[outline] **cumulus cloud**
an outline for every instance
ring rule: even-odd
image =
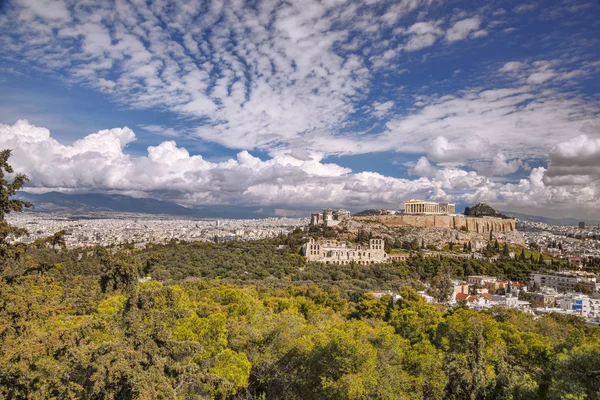
[[[517,159],[509,160],[503,152],[499,152],[488,162],[477,162],[473,163],[473,168],[478,171],[478,173],[488,176],[502,176],[511,174],[517,172],[520,168],[529,169],[529,166],[521,160]]]
[[[429,177],[433,177],[438,173],[438,168],[431,164],[426,156],[421,156],[418,160],[414,166],[407,171],[411,175],[415,175]]]
[[[600,185],[600,136],[593,137],[585,134],[557,144],[550,152],[549,156],[550,160],[550,164],[545,178],[545,182],[556,185],[565,186],[590,185]]]
[[[511,205],[537,207],[561,207],[567,209],[584,205],[590,210],[600,209],[600,187],[597,173],[585,182],[574,180],[569,187],[553,182],[558,172],[564,176],[564,171],[557,170],[551,174],[542,167],[533,169],[528,178],[515,183],[502,184],[491,180],[475,171],[433,166],[426,157],[421,157],[410,172],[422,177],[413,180],[395,178],[372,172],[353,173],[350,169],[322,161],[322,156],[316,153],[310,155],[282,153],[265,161],[242,150],[236,157],[219,162],[209,162],[200,155],[192,155],[173,141],[167,141],[147,148],[147,156],[133,156],[126,153],[127,146],[137,139],[134,132],[127,127],[103,130],[85,137],[71,145],[65,145],[55,140],[47,129],[35,126],[25,121],[19,121],[13,125],[0,125],[0,148],[10,148],[15,151],[11,162],[16,169],[30,175],[32,190],[103,191],[130,193],[178,202],[185,205],[237,204],[274,206],[283,209],[303,209],[307,207],[319,207],[325,204],[353,208],[374,207],[399,208],[402,201],[412,197],[426,197],[438,200],[451,200],[467,203],[486,201],[496,205]],[[549,169],[567,167],[581,175],[591,171],[600,147],[597,138],[581,137],[557,145],[551,154],[552,163]],[[511,161],[499,156],[503,168],[511,168]]]
[[[471,159],[480,158],[490,152],[490,145],[488,141],[475,136],[472,137],[462,138],[453,142],[449,141],[446,137],[440,136],[430,142],[428,157],[437,162],[454,163],[456,162],[463,163]]]
[[[116,128],[91,134],[69,145],[64,145],[52,138],[49,131],[22,120],[12,125],[0,124],[0,148],[14,148],[14,157],[10,160],[16,169],[29,175],[35,188],[88,191],[118,191],[126,193],[140,193],[189,205],[212,204],[279,205],[304,206],[330,204],[353,206],[366,204],[385,205],[398,208],[403,197],[416,193],[424,193],[435,188],[429,180],[410,180],[391,178],[375,173],[353,174],[351,170],[331,163],[324,163],[316,153],[309,157],[297,157],[292,154],[282,154],[264,161],[243,150],[236,157],[217,163],[207,161],[200,155],[190,155],[186,148],[178,147],[175,141],[166,141],[148,148],[146,156],[136,157],[128,155],[125,150],[137,137],[130,128]]]

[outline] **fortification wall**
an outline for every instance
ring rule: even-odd
[[[509,232],[516,231],[516,225],[515,220],[508,219],[481,217],[437,216],[439,215],[382,215],[378,216],[350,217],[351,219],[359,221],[376,221],[388,226],[434,227],[455,229],[470,232],[482,233],[497,232]]]

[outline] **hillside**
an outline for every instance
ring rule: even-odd
[[[596,220],[580,219],[570,217],[558,218],[552,218],[519,213],[507,211],[503,211],[502,213],[508,216],[532,222],[537,222],[544,223],[549,225],[564,226],[577,226],[580,221],[584,221],[588,226],[596,225],[600,225],[600,220]]]
[[[537,318],[513,309],[497,309],[481,312],[427,303],[413,287],[424,288],[419,279],[439,280],[442,275],[495,274],[522,279],[541,265],[513,260],[498,262],[413,257],[398,264],[329,267],[307,263],[294,251],[304,233],[284,238],[254,242],[204,243],[173,243],[138,249],[127,248],[110,251],[101,248],[60,251],[33,246],[16,248],[20,256],[1,259],[0,280],[0,399],[82,398],[87,399],[269,399],[304,400],[331,399],[419,399],[594,398],[600,380],[587,374],[600,363],[600,343],[596,328],[588,328],[575,316],[547,315]],[[396,302],[389,295],[378,299],[367,291],[388,289],[401,294]],[[139,278],[148,274],[154,279],[141,282]]]
[[[453,217],[444,217],[445,224],[441,224],[442,217],[435,217],[439,224],[444,226],[434,226],[430,223],[435,220],[433,216],[384,216],[374,217],[353,217],[342,222],[339,227],[344,231],[354,235],[363,232],[377,238],[383,238],[389,243],[410,243],[415,241],[424,246],[432,246],[440,250],[451,242],[459,246],[470,243],[474,250],[486,247],[491,237],[495,240],[512,245],[520,246],[524,244],[522,235],[517,231],[512,229],[514,225],[514,220],[465,218],[460,218],[460,221],[481,221],[481,223],[492,224],[492,230],[487,226],[480,232],[465,228],[464,224],[460,229],[454,229],[447,219]],[[422,226],[414,226],[414,224],[422,222]],[[493,224],[497,226],[493,230]],[[499,229],[503,227],[507,229]],[[412,226],[406,224],[413,224]]]
[[[172,202],[164,201],[148,198],[136,198],[124,195],[91,193],[87,194],[68,194],[57,192],[51,192],[40,194],[35,194],[24,191],[20,191],[16,197],[32,202],[35,208],[30,211],[43,212],[59,212],[73,214],[82,214],[102,212],[109,212],[155,214],[162,214],[200,218],[226,218],[241,219],[262,218],[278,216],[273,208],[267,207],[233,206],[221,206],[215,205],[193,208],[184,207]]]

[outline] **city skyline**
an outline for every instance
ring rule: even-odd
[[[67,193],[115,193],[173,201],[185,206],[267,206],[292,212],[331,206],[349,208],[393,208],[412,198],[461,204],[489,203],[497,209],[547,216],[598,219],[600,212],[600,110],[599,5],[593,1],[491,2],[482,5],[464,1],[419,0],[379,1],[236,2],[232,1],[126,1],[10,0],[0,4],[0,91],[0,147],[13,149],[12,166],[31,177],[29,192],[60,191]]]

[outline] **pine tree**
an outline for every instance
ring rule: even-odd
[[[526,259],[525,250],[523,247],[522,250],[521,254],[519,258],[520,261],[525,261]]]
[[[10,184],[5,178],[5,174],[12,174],[14,171],[11,165],[8,164],[8,160],[12,154],[11,150],[4,150],[0,152],[0,222],[5,221],[5,215],[11,212],[22,212],[24,208],[28,208],[33,207],[31,203],[22,200],[10,199],[13,196],[20,190],[29,179],[25,174],[17,174]]]
[[[15,199],[11,199],[24,185],[29,180],[27,176],[23,174],[16,174],[12,182],[8,182],[5,175],[14,173],[12,166],[8,164],[8,160],[12,154],[11,150],[0,151],[0,257],[4,256],[8,247],[8,238],[21,236],[27,233],[25,229],[12,226],[5,221],[5,216],[12,212],[22,212],[24,208],[29,208],[33,205],[26,201]]]

